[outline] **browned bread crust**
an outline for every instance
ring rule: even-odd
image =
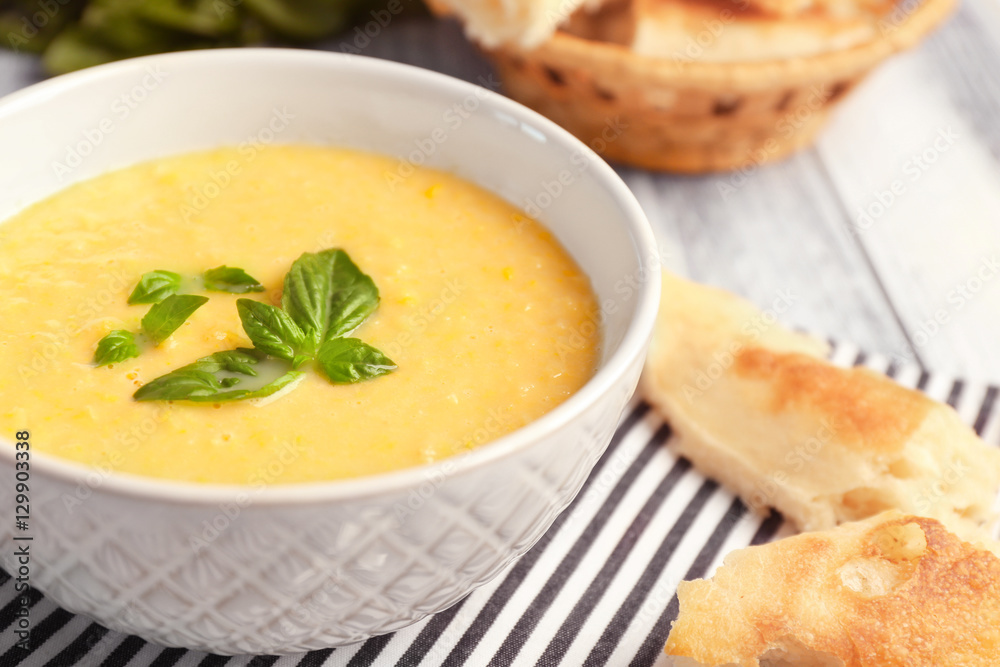
[[[951,534],[935,520],[888,512],[864,521],[844,525],[832,531],[794,536],[774,543],[732,552],[712,579],[683,582],[679,588],[680,614],[671,631],[665,650],[678,667],[719,666],[760,667],[764,665],[812,667],[995,667],[1000,661],[1000,559],[988,551],[979,549]]]

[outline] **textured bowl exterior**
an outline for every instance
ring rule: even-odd
[[[590,277],[603,309],[603,361],[594,378],[564,403],[532,424],[460,456],[421,468],[343,482],[267,487],[212,486],[144,479],[109,470],[97,470],[32,452],[30,479],[30,531],[15,533],[10,520],[0,522],[0,565],[17,577],[16,549],[30,543],[30,583],[69,611],[88,615],[105,626],[161,644],[222,654],[291,653],[352,643],[401,628],[444,609],[496,575],[532,546],[573,498],[607,444],[638,381],[659,298],[659,263],[652,234],[633,196],[604,162],[555,124],[498,95],[440,75],[397,64],[329,54],[251,49],[166,55],[105,66],[48,82],[0,101],[0,155],[24,156],[0,161],[0,220],[50,193],[113,168],[172,153],[235,143],[274,124],[275,108],[288,121],[281,142],[347,145],[397,156],[405,166],[454,103],[472,109],[452,134],[421,154],[428,164],[449,170],[530,209],[551,229]],[[68,179],[52,166],[93,127],[103,127],[108,102],[137,81],[164,81],[134,113],[101,138],[100,151],[78,165]],[[15,507],[15,457],[13,444],[0,440],[0,507]]]

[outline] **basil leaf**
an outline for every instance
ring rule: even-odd
[[[207,290],[242,294],[250,292],[262,292],[265,288],[261,283],[240,268],[228,267],[224,265],[219,267],[205,271],[202,276],[204,285]]]
[[[301,371],[289,370],[271,382],[258,389],[251,391],[241,390],[247,392],[241,395],[240,392],[229,392],[220,395],[216,400],[242,400],[266,397],[278,392],[299,379],[305,374]]]
[[[256,348],[272,356],[290,361],[294,360],[297,353],[303,347],[305,334],[290,316],[284,311],[271,305],[245,298],[237,299],[237,309],[245,331],[254,344]]]
[[[182,278],[179,274],[170,271],[156,270],[143,275],[129,297],[127,303],[131,305],[157,303],[174,294],[179,290]]]
[[[138,401],[171,400],[186,400],[196,402],[224,402],[265,397],[277,392],[302,376],[301,372],[289,370],[271,381],[264,384],[255,366],[268,359],[265,354],[257,350],[238,348],[237,350],[218,352],[153,380],[137,390],[133,396]],[[232,388],[252,384],[253,388]]]
[[[255,366],[265,358],[265,354],[246,348],[238,348],[234,350],[217,352],[207,357],[200,359],[189,366],[196,366],[200,370],[212,373],[217,373],[221,371],[254,377],[258,375]]]
[[[361,271],[344,251],[336,250],[334,258],[331,301],[323,342],[348,334],[358,328],[378,307],[380,298],[378,290],[371,277]]]
[[[379,293],[370,276],[362,273],[343,250],[334,249],[316,253],[305,253],[294,263],[285,278],[281,305],[304,332],[307,351],[314,351],[324,342],[353,331],[378,307]]]
[[[354,383],[386,374],[396,369],[396,364],[380,351],[356,338],[337,338],[325,342],[318,352],[317,361],[330,381],[336,383]]]
[[[194,312],[208,301],[208,297],[192,295],[171,295],[153,306],[141,321],[143,332],[158,345],[168,337],[188,319]]]
[[[213,399],[221,391],[222,387],[221,381],[211,373],[193,368],[194,364],[181,368],[158,378],[140,387],[132,396],[138,401],[167,400],[190,400],[195,401]]]
[[[125,330],[116,330],[110,332],[99,341],[94,356],[94,363],[101,366],[122,362],[127,359],[139,356],[139,350],[135,343],[133,334]]]
[[[332,290],[332,261],[330,257],[331,250],[320,253],[304,253],[292,265],[284,280],[282,298],[282,307],[298,325],[304,333],[308,348],[312,351],[318,346],[324,332],[329,310],[330,295]]]

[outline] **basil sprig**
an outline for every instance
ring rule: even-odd
[[[129,297],[127,303],[131,305],[140,304],[155,304],[178,292],[181,286],[182,276],[173,272],[162,270],[156,270],[143,275]]]
[[[110,332],[100,340],[97,346],[93,360],[96,365],[101,366],[119,363],[127,359],[139,356],[139,351],[131,332],[124,330],[115,330]]]
[[[219,267],[205,271],[202,275],[202,280],[206,290],[212,291],[227,292],[237,294],[242,294],[250,292],[263,292],[265,288],[261,283],[242,269],[223,265]]]
[[[302,375],[296,369],[313,360],[324,375],[334,384],[354,383],[384,375],[396,369],[396,364],[379,350],[356,338],[345,337],[360,326],[378,307],[380,296],[373,280],[359,269],[342,249],[332,249],[316,253],[305,253],[294,262],[285,278],[281,308],[247,298],[237,299],[237,308],[244,330],[255,346],[251,351],[243,348],[229,352],[220,352],[160,377],[139,389],[134,396],[137,400],[183,400],[216,402],[240,400],[270,395]],[[286,371],[275,380],[260,387],[232,389],[236,384],[247,381],[245,376],[256,377],[253,366],[265,360],[281,363]]]
[[[172,400],[186,400],[196,402],[217,402],[266,397],[275,393],[301,377],[303,373],[291,369],[264,385],[248,388],[239,386],[249,384],[260,385],[260,375],[257,370],[258,364],[267,359],[266,354],[258,350],[238,348],[236,350],[219,352],[200,359],[193,363],[175,370],[148,383],[135,392],[134,397],[137,401]]]
[[[208,297],[193,295],[175,295],[170,296],[155,304],[141,320],[141,326],[144,333],[157,345],[161,343],[175,331],[198,309],[208,301]]]

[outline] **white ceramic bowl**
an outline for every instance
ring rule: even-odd
[[[111,64],[38,84],[0,101],[0,219],[68,185],[145,159],[247,141],[328,144],[366,149],[410,160],[451,171],[535,213],[555,234],[590,277],[605,314],[603,362],[594,378],[562,405],[535,422],[459,458],[429,466],[350,481],[272,487],[265,489],[172,483],[90,468],[31,453],[31,583],[68,610],[88,615],[108,627],[159,643],[220,653],[289,653],[347,644],[404,627],[450,605],[503,570],[538,539],[575,494],[607,444],[638,379],[659,299],[659,265],[652,233],[635,199],[614,172],[593,152],[550,121],[497,94],[436,73],[379,60],[315,52],[256,49],[171,54]],[[14,508],[14,434],[3,433],[0,445],[0,508]],[[11,515],[0,520],[3,567],[17,573]]]

